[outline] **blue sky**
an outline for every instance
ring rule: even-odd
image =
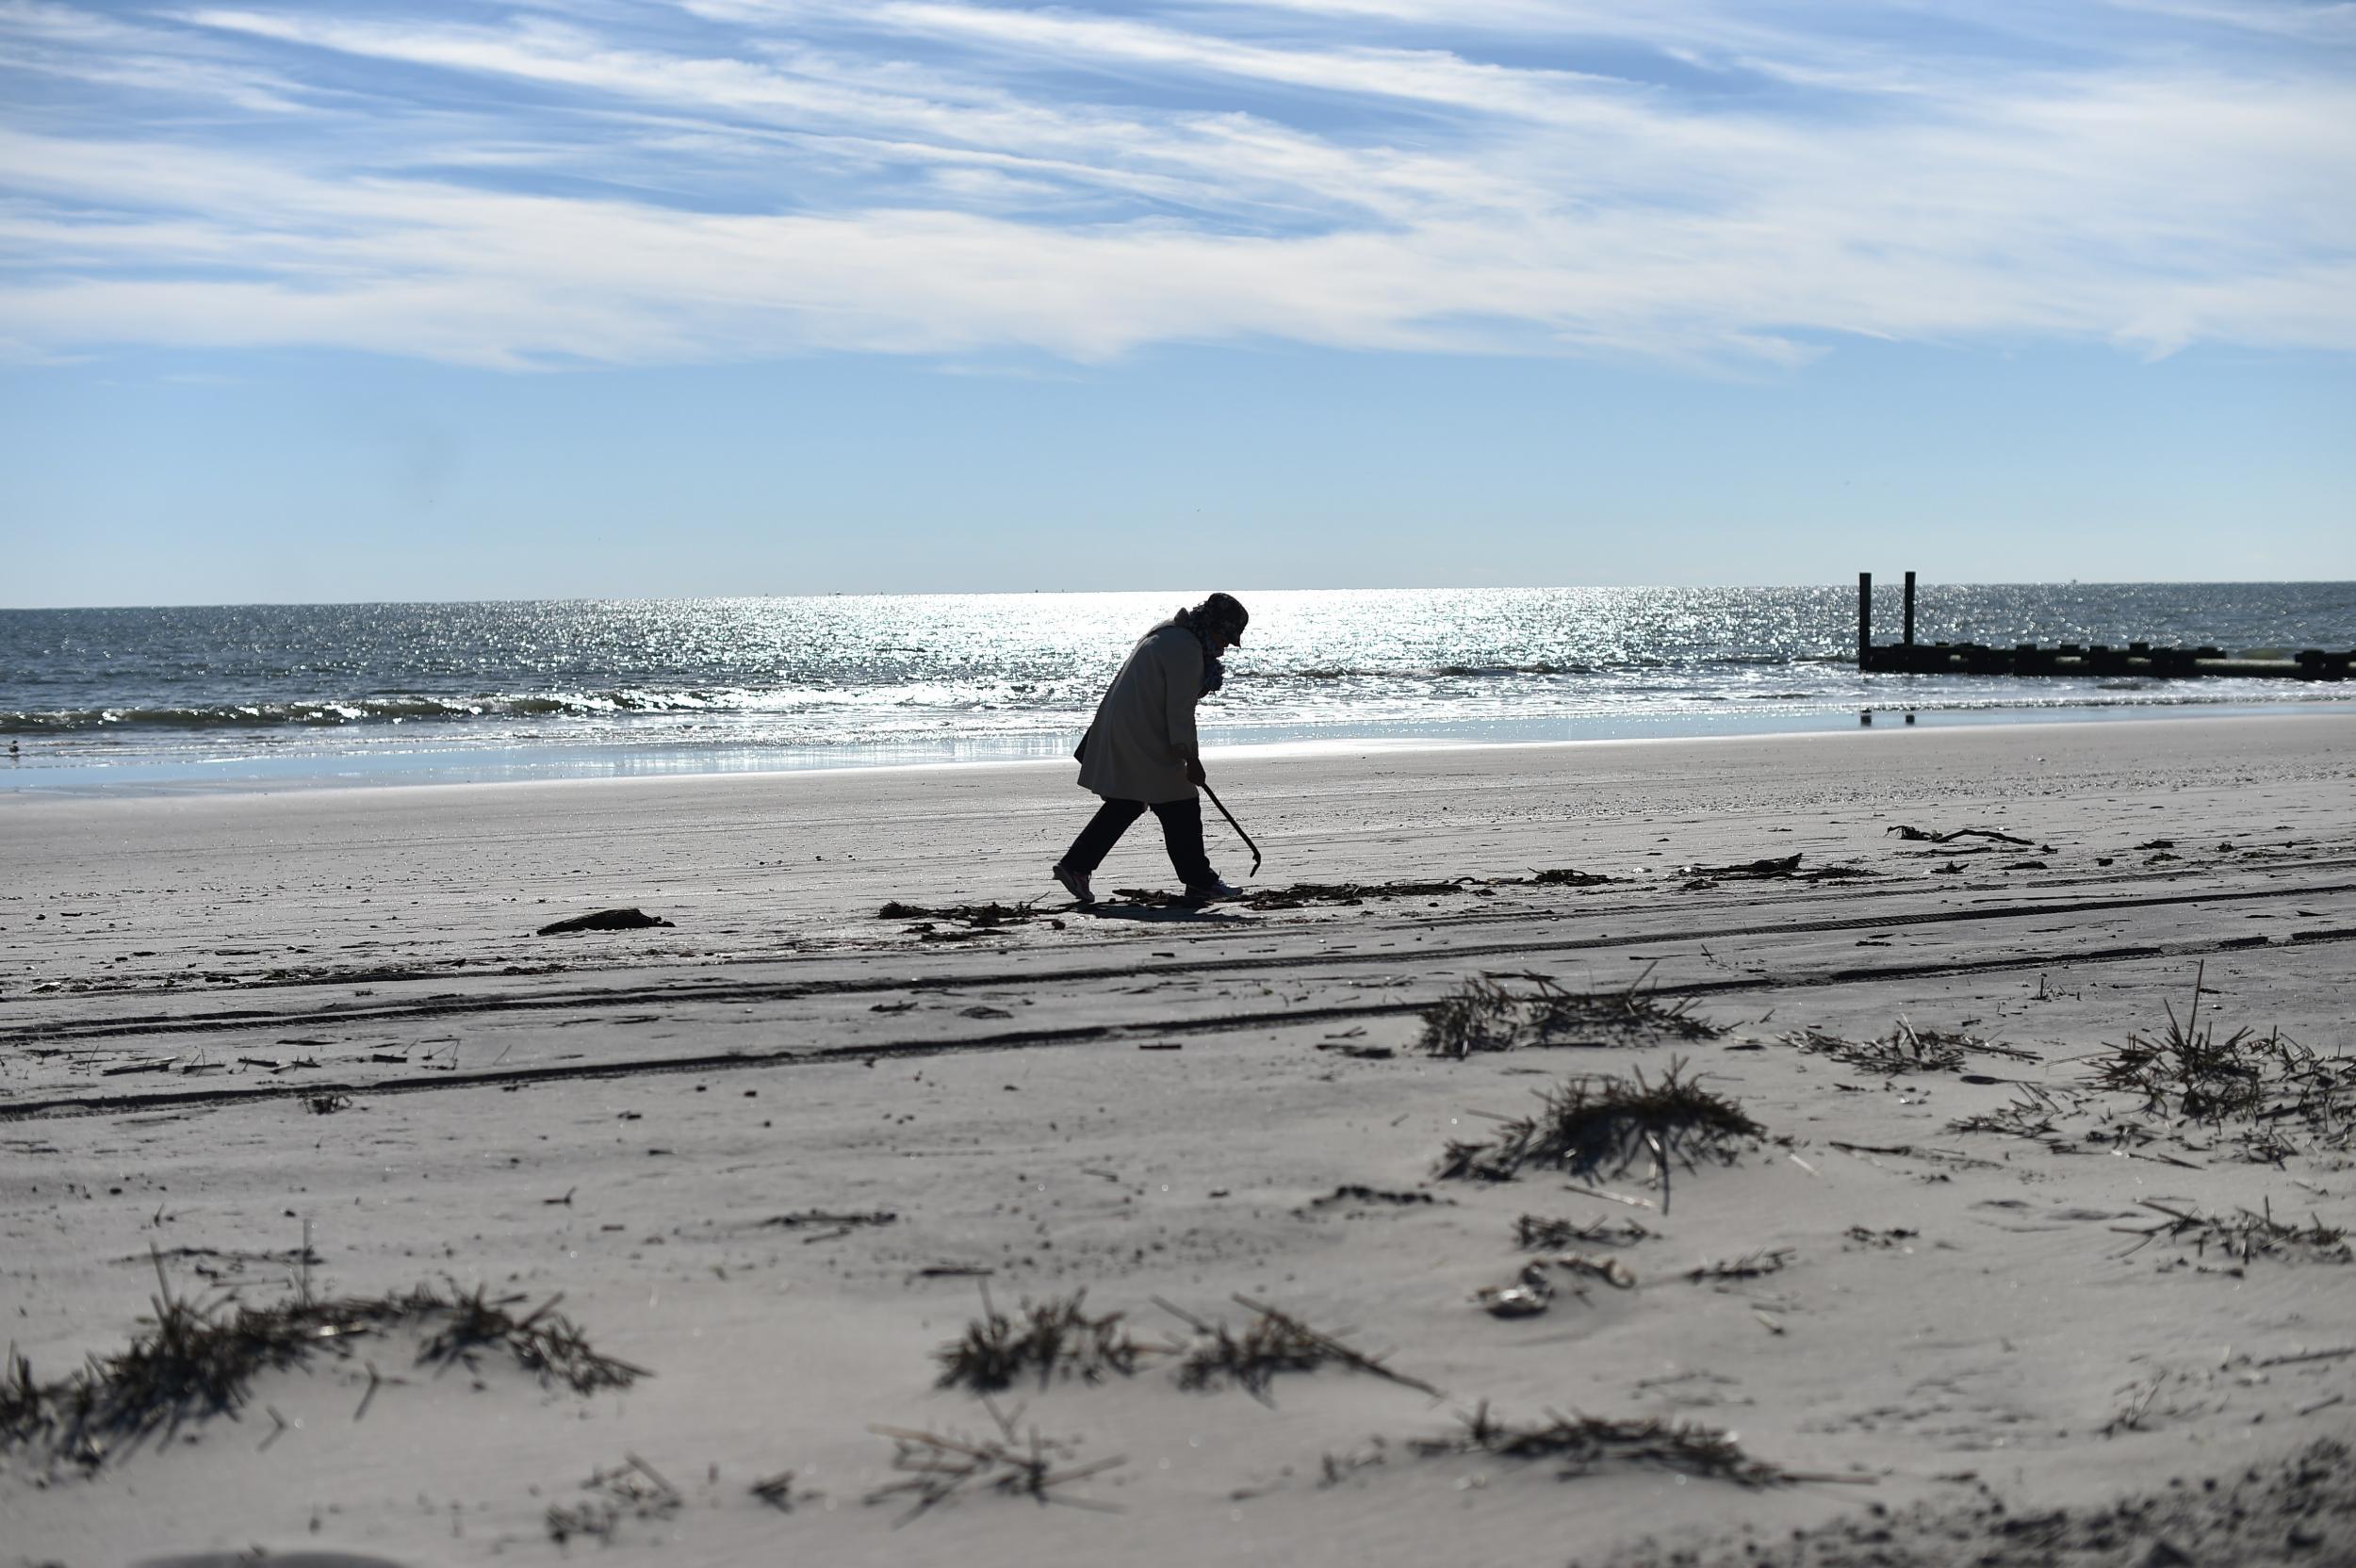
[[[0,605],[980,589],[1822,581],[1913,566],[1933,580],[2356,578],[2356,6],[2189,0],[2074,5],[1596,5],[1513,0],[1239,0],[1045,8],[926,0],[352,0],[324,5],[94,5],[0,0]]]

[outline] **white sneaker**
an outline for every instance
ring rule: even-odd
[[[1051,875],[1083,906],[1093,906],[1096,902],[1087,876],[1070,870],[1059,862],[1051,868]]]

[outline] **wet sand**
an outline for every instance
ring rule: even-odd
[[[1088,809],[1066,765],[97,801],[19,800],[0,809],[0,1301],[38,1379],[123,1345],[154,1293],[153,1246],[179,1291],[279,1298],[308,1224],[321,1289],[370,1295],[445,1279],[562,1304],[598,1346],[654,1374],[624,1393],[549,1390],[499,1361],[434,1377],[394,1340],[261,1380],[246,1411],[84,1470],[26,1445],[0,1461],[1,1561],[110,1564],[265,1546],[432,1562],[556,1558],[548,1510],[615,1502],[606,1551],[717,1564],[787,1552],[839,1562],[1592,1560],[1830,1528],[1862,1562],[1886,1527],[1937,1553],[1976,1508],[2085,1510],[2178,1477],[2235,1477],[2356,1428],[2356,1267],[2325,1241],[2233,1257],[2181,1217],[2260,1213],[2317,1236],[2356,1222],[2349,1112],[2191,1122],[2091,1082],[2100,1055],[2185,1016],[2201,975],[2201,1026],[2356,1051],[2356,720],[2326,714],[1217,761],[1213,779],[1268,858],[1252,889],[1366,888],[1197,912],[1134,903],[1075,911],[1042,874]],[[885,1428],[987,1437],[993,1417],[973,1394],[937,1387],[934,1351],[979,1315],[984,1282],[1003,1309],[1072,1295],[1149,1342],[1186,1341],[1186,1315],[1246,1325],[1238,1296],[1337,1332],[1440,1396],[1338,1366],[1276,1376],[1266,1396],[1180,1388],[1175,1354],[1147,1355],[1134,1375],[1013,1389],[999,1405],[1100,1472],[1053,1488],[1063,1508],[972,1488],[911,1520]],[[1766,1130],[1725,1165],[1482,1182],[1434,1175],[1449,1144],[1485,1139],[1572,1073],[1661,1076],[1680,1059]],[[1759,1489],[1615,1458],[1571,1480],[1556,1460],[1419,1451],[1484,1402],[1513,1423],[1556,1412],[1725,1429],[1752,1460],[1811,1478]],[[1654,1021],[1579,1043],[1432,1058],[1421,1011],[1487,974],[1513,989],[1650,996]],[[1548,1311],[1505,1320],[1472,1300],[1521,1275],[1520,1217],[1642,1226],[1616,1249],[1633,1289],[1551,1265]],[[1898,1037],[1970,1039],[1957,1063],[1900,1071],[1825,1045]],[[1100,891],[1170,884],[1150,821],[1098,875]],[[672,926],[541,938],[549,921],[626,905]],[[677,1506],[586,1483],[633,1454],[669,1481]],[[2319,1510],[2314,1546],[2276,1530],[2286,1562],[2352,1550],[2346,1515]],[[1034,909],[1000,926],[875,911],[1028,901]],[[2118,1562],[2145,1562],[2168,1526],[2112,1529]],[[1234,880],[1251,864],[1213,815],[1213,859]],[[790,1469],[790,1512],[747,1489]],[[1658,1021],[1679,1006],[1718,1032],[1693,1038]],[[1723,870],[1799,856],[1788,874]]]

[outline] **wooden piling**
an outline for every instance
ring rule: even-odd
[[[1868,665],[1872,657],[1872,575],[1870,571],[1861,571],[1858,575],[1858,629],[1857,633],[1858,663],[1861,670]]]
[[[1904,575],[1903,625],[1903,645],[1912,646],[1915,641],[1914,630],[1916,574],[1913,570],[1907,570]]]

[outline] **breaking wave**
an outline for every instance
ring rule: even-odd
[[[727,710],[735,705],[713,694],[616,691],[586,694],[503,694],[471,697],[402,696],[208,704],[190,707],[112,707],[0,712],[0,734],[39,735],[131,729],[226,729],[314,728],[507,718],[591,717],[637,712],[652,713]]]
[[[1236,672],[1255,680],[1321,682],[1350,680],[1419,678],[1507,678],[1517,676],[1540,676],[1586,675],[1598,673],[1598,667],[1587,663],[1541,662],[1524,664],[1504,663],[1485,664],[1451,663],[1422,667],[1354,667],[1332,666]]]

